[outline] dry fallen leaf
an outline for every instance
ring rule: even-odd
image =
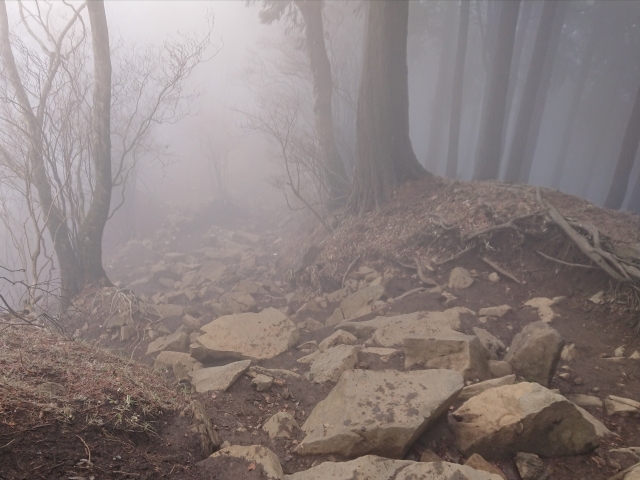
[[[256,466],[255,461],[251,463],[248,467],[248,471],[252,471],[255,470]]]

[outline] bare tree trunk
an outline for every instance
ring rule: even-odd
[[[397,184],[426,173],[416,158],[409,135],[407,48],[408,18],[408,0],[378,1],[369,3],[369,11],[363,69],[358,101],[356,166],[353,191],[348,203],[348,208],[352,213],[361,214],[374,209],[390,197]]]
[[[532,55],[513,134],[513,140],[510,151],[505,179],[509,181],[518,181],[521,177],[525,151],[531,126],[533,113],[540,87],[543,71],[543,66],[549,50],[556,11],[558,7],[558,2],[554,0],[545,0],[543,7]]]
[[[520,69],[520,64],[525,42],[527,30],[534,2],[526,1],[522,5],[517,26],[514,47],[513,57],[511,66],[510,79],[507,97],[506,114],[507,122],[512,111],[517,82],[519,77]]]
[[[9,34],[8,18],[5,1],[0,0],[0,52],[8,79],[16,95],[16,101],[26,125],[29,140],[28,153],[28,160],[31,170],[31,179],[37,190],[40,203],[46,219],[46,225],[53,242],[59,265],[63,304],[69,301],[69,296],[78,292],[81,287],[78,277],[80,267],[76,258],[65,218],[55,203],[51,185],[47,176],[46,167],[43,154],[42,124],[44,112],[44,104],[51,88],[51,82],[60,63],[60,58],[53,53],[48,77],[43,87],[43,92],[39,107],[34,114],[26,92],[21,80],[10,43]]]
[[[640,176],[639,174],[636,180],[635,185],[630,196],[628,207],[628,211],[635,213],[640,213]]]
[[[332,116],[332,106],[333,84],[330,61],[327,54],[324,36],[322,14],[323,1],[315,0],[295,0],[305,22],[306,46],[309,57],[313,80],[315,127],[318,141],[325,168],[331,203],[344,204],[349,193],[349,183],[344,165],[335,141]]]
[[[629,121],[627,125],[611,186],[605,203],[605,207],[613,209],[620,209],[623,203],[627,190],[629,181],[629,177],[637,154],[640,141],[640,87],[637,93]]]
[[[545,0],[531,60],[531,64],[525,85],[517,121],[507,165],[505,179],[514,182],[528,183],[539,134],[552,76],[566,9],[566,2],[557,0]]]
[[[515,35],[520,5],[520,0],[509,0],[502,3],[498,28],[498,38],[493,56],[492,67],[488,75],[483,102],[483,109],[480,124],[480,131],[476,154],[476,165],[473,178],[479,180],[497,178],[499,171],[506,112],[506,105]]]
[[[109,283],[102,264],[102,239],[105,225],[108,218],[111,202],[112,183],[110,127],[111,81],[111,65],[108,29],[103,0],[93,0],[86,3],[91,27],[94,62],[94,81],[92,123],[92,150],[95,173],[95,182],[92,203],[80,228],[78,247],[84,282],[88,284],[98,281]]]
[[[460,15],[455,66],[453,81],[453,90],[451,112],[451,121],[449,129],[449,140],[447,157],[446,174],[448,177],[455,178],[457,173],[460,129],[462,107],[464,71],[466,56],[470,8],[470,2],[467,0],[461,0],[460,9]]]
[[[567,121],[563,128],[562,142],[559,151],[551,180],[551,188],[560,188],[560,184],[567,160],[570,142],[574,129],[587,79],[593,58],[601,37],[600,33],[594,33],[591,34],[577,77],[577,81],[575,86],[567,116]]]
[[[435,95],[431,110],[431,120],[429,129],[428,148],[425,165],[433,172],[437,172],[445,156],[445,145],[444,140],[449,112],[447,107],[451,105],[450,100],[452,94],[453,66],[451,62],[454,55],[455,43],[455,28],[456,10],[454,1],[449,1],[446,7],[443,32],[442,47],[438,65],[438,74],[435,89]]]

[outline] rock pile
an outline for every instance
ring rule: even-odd
[[[583,408],[602,408],[611,416],[640,415],[640,402],[611,395],[603,399],[585,395],[563,396],[549,389],[561,357],[568,362],[576,358],[575,346],[567,346],[552,324],[560,317],[552,307],[563,299],[534,298],[519,306],[536,309],[540,320],[526,325],[509,344],[477,325],[504,321],[514,314],[514,306],[503,305],[480,308],[477,313],[458,304],[456,298],[477,287],[478,273],[460,267],[452,268],[447,285],[435,285],[431,292],[442,295],[442,308],[391,315],[389,309],[395,303],[386,287],[393,274],[361,265],[344,281],[344,288],[321,294],[285,293],[285,285],[269,279],[265,238],[246,232],[213,230],[205,236],[206,246],[190,254],[168,251],[133,284],[152,286],[161,290],[150,298],[160,319],[145,333],[150,340],[146,354],[155,359],[155,368],[170,371],[178,382],[191,385],[194,393],[225,392],[244,375],[249,377],[253,393],[265,394],[289,380],[326,386],[325,394],[302,419],[284,408],[260,425],[259,430],[275,441],[290,441],[292,455],[301,457],[320,456],[331,460],[287,476],[278,456],[264,445],[219,445],[203,463],[217,465],[229,457],[252,468],[260,468],[266,478],[300,480],[365,478],[369,479],[496,480],[511,478],[489,461],[512,459],[522,479],[551,478],[541,458],[591,453],[611,432]],[[456,448],[466,457],[465,465],[440,460],[432,451],[419,462],[405,459],[409,450],[440,420],[451,429]],[[319,251],[310,248],[296,260],[295,271],[301,272],[313,265]],[[291,358],[291,370],[265,368],[259,364],[277,358]],[[105,328],[114,331],[128,325],[116,317]],[[619,479],[631,480],[638,471],[636,466]]]

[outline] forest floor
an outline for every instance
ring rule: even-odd
[[[162,228],[145,239],[130,242],[106,261],[109,277],[121,287],[89,290],[74,302],[76,310],[64,336],[34,327],[2,327],[0,338],[0,479],[205,478],[228,479],[265,478],[262,469],[231,459],[213,464],[206,462],[186,406],[195,398],[203,404],[221,440],[234,445],[264,445],[279,457],[285,475],[305,470],[321,462],[342,460],[334,455],[299,456],[292,451],[305,435],[299,430],[290,438],[271,438],[261,427],[275,412],[290,411],[300,425],[333,388],[332,381],[318,384],[302,379],[274,384],[268,392],[257,392],[244,374],[225,392],[194,393],[187,384],[152,369],[154,356],[146,355],[151,328],[174,332],[182,323],[181,316],[158,318],[149,313],[156,304],[176,304],[193,317],[215,319],[212,305],[241,280],[254,280],[267,289],[254,295],[253,312],[272,307],[284,310],[299,327],[300,343],[323,340],[334,332],[334,325],[324,326],[339,304],[326,295],[346,285],[354,290],[366,286],[371,270],[385,279],[385,291],[375,312],[359,316],[357,321],[419,311],[441,311],[458,305],[476,312],[483,308],[508,304],[513,309],[500,319],[463,315],[461,332],[474,335],[473,327],[484,328],[508,346],[524,326],[538,320],[536,310],[523,305],[533,297],[566,298],[552,307],[556,317],[551,324],[575,351],[575,359],[561,360],[550,387],[563,395],[584,394],[604,399],[609,395],[640,400],[640,360],[628,357],[640,350],[638,289],[615,281],[594,265],[548,216],[544,200],[554,207],[592,242],[595,226],[603,249],[623,254],[623,248],[640,243],[640,217],[599,208],[581,199],[532,187],[489,182],[452,182],[427,178],[404,185],[384,208],[363,218],[341,222],[332,233],[312,224],[269,221],[262,215],[251,211],[220,223],[206,210],[170,214]],[[586,408],[614,434],[588,455],[543,459],[553,479],[607,479],[629,465],[629,460],[610,455],[611,449],[640,446],[640,417],[608,415],[603,407]],[[183,264],[199,264],[215,258],[227,267],[219,279],[199,285],[195,293],[170,282],[160,283],[149,274],[173,251],[184,255]],[[465,456],[457,450],[447,414],[409,449],[405,459],[418,461],[428,448],[445,461],[464,464]],[[263,368],[292,370],[304,377],[310,366],[296,361],[310,352],[295,348],[258,364]],[[404,370],[404,353],[399,349],[387,359],[360,357],[356,368]],[[103,324],[112,316],[130,317],[134,334],[128,338],[106,331]],[[448,287],[450,271],[463,266],[475,278],[472,286],[455,292]],[[520,480],[513,458],[493,461],[508,480]],[[300,257],[310,244],[319,246],[318,257],[300,266]],[[413,266],[419,258],[431,287],[428,292]],[[495,270],[485,259],[502,269],[497,282],[488,278]],[[418,287],[423,289],[393,301]]]

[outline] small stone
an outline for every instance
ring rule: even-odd
[[[259,374],[251,381],[251,385],[255,387],[257,392],[263,392],[268,391],[271,387],[273,383],[273,378],[263,374]]]
[[[488,279],[492,282],[496,283],[500,281],[500,277],[499,276],[496,272],[491,272],[493,273],[489,274]]]
[[[434,451],[430,449],[426,449],[421,455],[420,458],[420,462],[439,462],[443,460],[434,452]]]
[[[599,291],[591,297],[590,296],[589,301],[593,303],[598,305],[603,303],[603,301],[604,291]]]
[[[544,480],[550,477],[543,462],[537,455],[529,453],[517,452],[515,461],[522,480]]]
[[[499,378],[507,376],[513,374],[513,368],[509,362],[498,360],[489,360],[488,364],[491,375],[495,378]]]
[[[568,399],[568,400],[577,405],[581,407],[602,407],[603,403],[601,399],[597,397],[587,395],[579,394],[568,394],[564,396]]]
[[[481,316],[496,317],[500,318],[512,311],[512,307],[505,304],[505,305],[490,307],[483,308],[479,310],[478,315]]]
[[[576,357],[577,353],[576,349],[575,344],[569,344],[571,345],[566,345],[563,349],[561,355],[561,359],[566,362],[571,362]]]
[[[474,452],[467,460],[464,465],[471,467],[477,470],[484,471],[496,475],[498,475],[505,480],[509,480],[504,473],[504,472],[487,461],[480,455]]]
[[[450,274],[449,281],[448,285],[450,289],[458,290],[467,288],[473,284],[474,280],[469,271],[462,267],[455,267]]]
[[[634,400],[616,396],[610,395],[605,399],[604,403],[607,414],[611,416],[614,415],[626,416],[633,415],[640,415],[640,403]]]
[[[621,346],[614,350],[614,357],[619,358],[624,357],[625,347],[626,346]]]
[[[300,429],[299,425],[291,414],[286,412],[279,412],[274,415],[263,425],[262,429],[269,434],[270,438],[293,438]]]

